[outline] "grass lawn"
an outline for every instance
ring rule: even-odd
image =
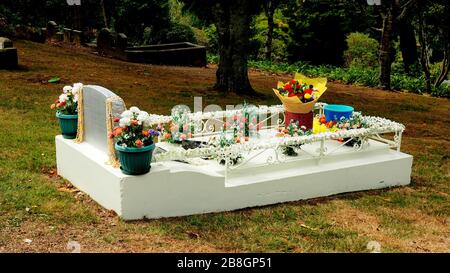
[[[122,252],[155,251],[246,252],[364,252],[369,241],[379,241],[382,252],[450,252],[450,161],[450,100],[405,93],[388,92],[377,89],[329,83],[329,89],[321,100],[330,103],[344,103],[352,105],[366,115],[379,115],[406,124],[401,151],[414,155],[414,161],[411,186],[405,187],[355,193],[230,212],[158,220],[123,222],[113,213],[102,208],[84,194],[71,187],[69,183],[56,175],[54,136],[60,133],[54,112],[48,108],[64,85],[80,82],[105,86],[123,98],[128,106],[135,105],[152,113],[167,114],[173,105],[181,103],[193,106],[193,96],[203,96],[203,106],[214,103],[220,105],[243,103],[244,99],[255,104],[279,104],[271,89],[278,80],[287,80],[290,76],[251,71],[250,76],[253,87],[263,95],[256,100],[231,94],[226,96],[208,89],[214,83],[215,69],[173,67],[133,64],[99,57],[84,50],[72,50],[17,40],[21,70],[0,72],[0,252],[29,252],[48,251],[65,252],[68,241],[78,241],[81,245],[81,251]],[[45,82],[53,76],[60,76],[62,81],[56,85]]]

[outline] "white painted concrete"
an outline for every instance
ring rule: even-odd
[[[366,150],[357,152],[350,148],[345,147],[337,152],[320,160],[305,153],[286,163],[269,165],[264,161],[269,155],[263,153],[249,164],[226,174],[224,168],[215,161],[204,161],[202,165],[195,166],[172,161],[153,163],[150,173],[139,176],[123,175],[120,170],[105,164],[107,157],[105,153],[88,143],[76,144],[72,141],[56,136],[56,143],[58,174],[70,181],[73,185],[85,192],[105,208],[114,210],[125,220],[179,216],[211,212],[218,212],[318,197],[348,192],[382,188],[409,184],[412,164],[412,156],[389,149],[387,145],[372,140]],[[303,149],[314,151],[316,147],[304,146]],[[337,143],[331,141],[326,144],[331,147]]]

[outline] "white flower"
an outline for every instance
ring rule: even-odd
[[[134,113],[139,114],[140,112],[139,108],[138,108],[134,106],[132,107],[128,110]]]
[[[75,83],[73,86],[72,90],[72,94],[74,94],[74,95],[79,93],[82,89],[83,88],[83,84],[81,83]]]
[[[66,86],[63,88],[63,92],[66,93],[68,93],[72,91],[72,87],[70,86]]]
[[[137,120],[140,121],[144,121],[148,119],[150,118],[148,117],[150,117],[148,113],[144,111],[141,111],[137,117]]]
[[[75,96],[74,94],[73,100],[74,102],[78,102],[78,99],[79,97],[77,93]]]
[[[147,119],[143,120],[143,124],[145,127],[149,127],[152,123],[152,121],[150,117],[150,115]]]
[[[66,94],[61,94],[59,97],[59,102],[64,102],[68,99],[68,95]]]
[[[134,115],[133,114],[130,110],[127,110],[125,111],[121,114],[122,119],[123,118],[130,118]]]
[[[120,119],[119,122],[119,126],[121,127],[130,126],[131,124],[131,119],[128,117],[124,117]]]

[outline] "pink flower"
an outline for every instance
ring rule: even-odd
[[[170,132],[177,132],[179,130],[179,126],[177,125],[172,125],[170,130],[172,131]]]
[[[253,130],[254,126],[251,122],[248,126],[250,130]]]
[[[253,123],[256,123],[257,122],[257,118],[255,117],[253,117],[252,120]]]
[[[186,134],[181,134],[179,138],[179,139],[183,141],[187,139],[187,138]]]
[[[241,122],[245,123],[247,120],[245,117],[242,117],[241,120]]]

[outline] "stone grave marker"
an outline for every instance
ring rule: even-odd
[[[13,44],[11,40],[7,38],[1,37],[0,38],[0,69],[12,69],[17,68],[18,64],[18,60],[17,49],[13,47]]]
[[[84,140],[107,154],[108,152],[108,138],[106,124],[106,101],[108,98],[117,96],[113,92],[105,88],[98,86],[88,85],[83,87],[84,122]],[[118,116],[127,109],[122,101],[114,101],[112,105],[112,112],[114,117]]]

